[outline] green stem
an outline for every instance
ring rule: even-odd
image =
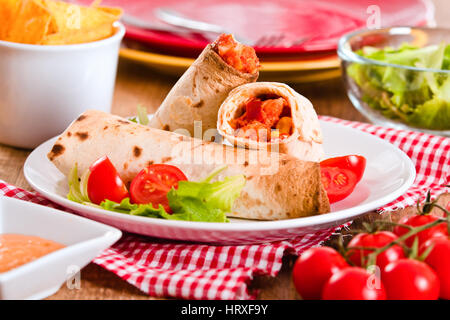
[[[433,227],[439,224],[447,221],[446,219],[442,219],[440,218],[428,224],[417,227],[414,228],[409,231],[383,247],[379,248],[372,253],[371,252],[368,256],[367,265],[371,265],[375,264],[377,256],[388,249],[397,244],[399,244],[407,239],[412,236],[420,232]]]
[[[377,220],[373,222],[376,224],[385,224],[390,225],[397,226],[411,230],[412,230],[415,228],[409,225],[403,224],[402,224],[390,221]]]
[[[434,206],[440,209],[445,213],[445,214],[447,218],[450,214],[449,211],[444,208],[441,206],[437,204],[434,204]]]

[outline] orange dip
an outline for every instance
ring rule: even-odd
[[[31,236],[18,234],[0,234],[0,273],[5,272],[30,262],[52,252],[65,247],[58,243],[35,236]]]
[[[258,58],[255,51],[252,47],[239,43],[235,41],[232,35],[222,34],[212,45],[212,47],[222,58],[226,63],[234,68],[239,71],[252,74],[257,72],[260,66]]]
[[[243,113],[238,118],[230,120],[230,125],[235,131],[234,135],[237,136],[262,142],[266,142],[284,139],[292,134],[292,123],[291,110],[286,100],[280,96],[270,96],[254,97],[244,105]]]

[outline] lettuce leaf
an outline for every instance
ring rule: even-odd
[[[421,127],[437,130],[444,130],[449,128],[450,118],[450,100],[445,101],[445,100],[438,98],[434,98],[417,107],[412,114],[407,117],[410,123],[416,126]]]
[[[67,198],[72,201],[80,203],[89,202],[91,202],[90,201],[87,195],[87,191],[85,187],[84,186],[86,179],[82,179],[81,182],[78,176],[78,167],[76,163],[73,168],[71,170],[68,177],[69,191]],[[82,182],[84,183],[79,183]]]
[[[143,125],[147,125],[149,122],[149,121],[146,108],[144,106],[140,105],[138,105],[137,110],[138,122]]]
[[[168,193],[169,205],[174,213],[168,213],[160,204],[157,209],[151,204],[135,204],[131,203],[129,198],[125,198],[119,203],[108,200],[103,201],[99,206],[91,203],[87,198],[83,196],[80,190],[80,181],[78,180],[77,168],[76,164],[70,173],[69,180],[70,191],[67,197],[70,200],[111,211],[132,215],[175,220],[213,222],[228,222],[226,215],[230,211],[235,200],[239,197],[240,193],[246,182],[244,175],[228,176],[222,181],[210,182],[227,167],[220,168],[200,182],[184,181],[180,181],[177,189],[172,188]]]
[[[363,101],[374,109],[378,110],[386,117],[400,120],[411,126],[437,130],[450,130],[449,112],[450,94],[450,75],[442,73],[403,70],[395,67],[353,63],[347,67],[348,76],[360,87]],[[355,52],[364,57],[389,63],[416,67],[446,70],[450,70],[450,45],[441,44],[419,48],[405,44],[396,49],[390,48],[381,49],[367,46]]]
[[[140,105],[138,105],[137,108],[137,116],[128,119],[131,121],[140,124],[144,125],[148,125],[149,121],[149,120],[146,108],[144,106]]]
[[[442,69],[446,70],[450,70],[450,45],[447,45],[444,52],[444,58],[443,60]]]
[[[212,209],[215,208],[219,209],[225,212],[230,212],[233,204],[235,200],[239,195],[245,184],[245,179],[244,175],[228,176],[223,181],[209,182],[227,167],[223,167],[213,173],[202,181],[198,182],[186,181],[180,181],[178,185],[178,189],[173,189],[168,193],[169,203],[170,207],[174,210],[171,203],[171,199],[174,206],[177,205],[177,199],[194,198],[199,200]]]

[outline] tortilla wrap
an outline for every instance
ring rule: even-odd
[[[87,170],[94,161],[103,156],[108,156],[127,185],[145,167],[151,164],[162,163],[175,165],[185,173],[189,180],[198,181],[204,178],[215,169],[227,165],[226,169],[218,176],[219,180],[231,175],[242,174],[246,175],[246,183],[229,216],[253,219],[272,220],[302,217],[329,212],[330,208],[327,196],[321,182],[320,168],[318,163],[302,161],[287,155],[272,153],[264,153],[266,157],[260,156],[258,151],[230,147],[217,143],[204,141],[134,123],[123,118],[98,111],[90,110],[84,113],[70,125],[56,141],[48,157],[61,172],[67,176],[73,166],[77,163],[80,175]]]
[[[310,101],[306,98],[287,85],[282,83],[272,82],[258,82],[243,85],[232,90],[219,109],[217,126],[218,132],[231,143],[235,145],[253,149],[265,149],[274,152],[284,153],[303,160],[320,162],[324,157],[324,153],[322,145],[322,133],[317,115]],[[277,142],[264,142],[242,137],[235,136],[235,129],[231,126],[230,121],[240,116],[247,102],[262,95],[276,95],[285,99],[290,107],[292,119],[293,129],[292,133],[289,137]]]
[[[181,77],[173,87],[150,121],[149,126],[155,128],[170,131],[174,131],[178,129],[186,129],[192,137],[194,134],[194,121],[201,121],[201,125],[198,130],[197,135],[209,129],[216,129],[217,115],[220,105],[232,89],[243,84],[256,81],[258,77],[258,72],[252,74],[241,72],[228,65],[213,49],[210,43],[195,61]]]

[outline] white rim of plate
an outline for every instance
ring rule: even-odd
[[[336,126],[343,130],[357,131],[358,134],[366,135],[372,139],[376,139],[387,148],[394,149],[403,158],[404,162],[407,166],[406,170],[409,174],[408,179],[396,190],[388,195],[364,204],[341,210],[320,215],[285,220],[265,221],[256,221],[243,219],[246,223],[229,223],[203,222],[172,220],[127,215],[120,213],[89,207],[69,200],[61,195],[48,192],[44,189],[34,183],[27,173],[27,168],[34,152],[44,145],[52,141],[58,137],[55,137],[43,143],[30,154],[24,165],[24,170],[25,178],[32,187],[42,195],[51,200],[67,208],[77,211],[86,212],[87,209],[92,213],[101,214],[105,214],[105,212],[113,217],[130,221],[154,224],[163,226],[214,231],[238,231],[253,230],[257,229],[262,230],[271,230],[286,229],[300,226],[305,227],[317,226],[330,223],[336,221],[350,220],[354,217],[361,215],[375,209],[396,199],[409,189],[416,177],[416,171],[411,159],[400,149],[386,141],[373,135],[351,128],[334,123],[326,122],[327,125]],[[359,208],[358,213],[354,213],[355,207]],[[49,161],[46,157],[44,161]]]

